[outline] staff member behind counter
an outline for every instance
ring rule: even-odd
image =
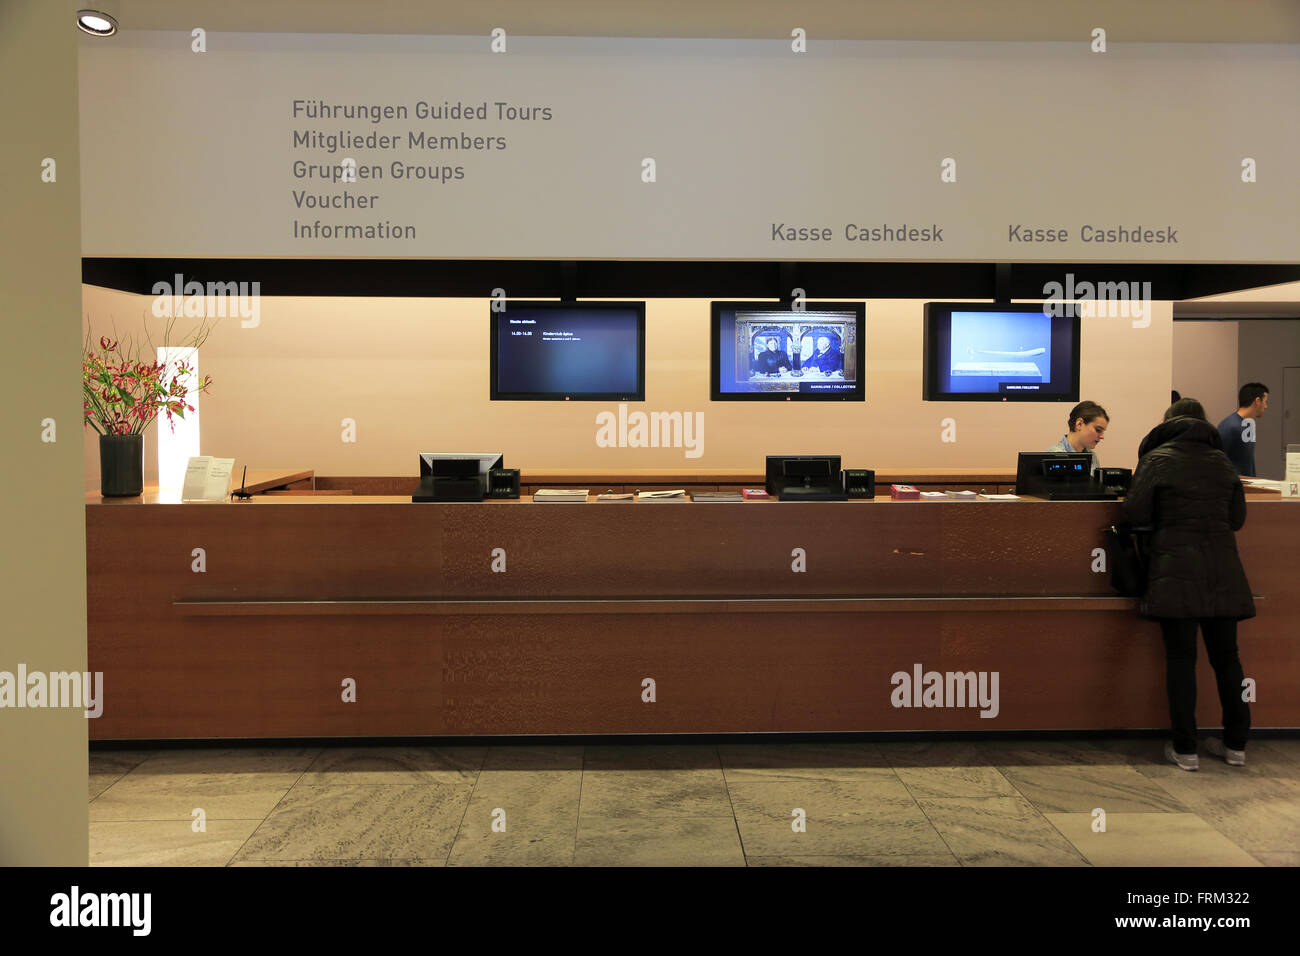
[[[1100,466],[1099,458],[1095,449],[1102,439],[1109,424],[1108,413],[1098,404],[1091,401],[1083,401],[1074,407],[1069,414],[1068,422],[1069,430],[1059,442],[1045,450],[1051,452],[1082,453],[1086,451],[1091,453],[1092,459],[1091,471],[1095,472]]]

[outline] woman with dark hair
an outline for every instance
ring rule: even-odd
[[[1105,409],[1094,401],[1083,401],[1072,408],[1067,419],[1068,431],[1059,442],[1045,450],[1072,453],[1090,452],[1092,461],[1090,470],[1094,471],[1101,466],[1095,448],[1102,439],[1109,424],[1109,418]]]
[[[1165,421],[1178,417],[1189,417],[1196,418],[1202,421],[1209,421],[1203,405],[1198,400],[1191,398],[1176,398],[1164,415]]]
[[[1236,642],[1237,622],[1255,616],[1252,594],[1236,549],[1235,532],[1245,524],[1246,510],[1243,485],[1222,448],[1218,430],[1206,420],[1203,406],[1192,398],[1171,404],[1164,421],[1148,434],[1141,445],[1140,460],[1123,506],[1125,519],[1133,525],[1153,528],[1147,546],[1148,582],[1139,613],[1159,621],[1166,650],[1166,679],[1173,739],[1165,747],[1166,758],[1186,771],[1199,770],[1196,741],[1196,634],[1199,627],[1215,674],[1224,728],[1223,739],[1210,738],[1206,748],[1233,766],[1243,766],[1250,721],[1249,705],[1242,699],[1243,671]]]

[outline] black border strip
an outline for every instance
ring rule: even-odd
[[[1300,280],[1300,264],[1057,263],[855,262],[541,260],[177,258],[86,258],[82,258],[82,282],[138,294],[152,294],[155,282],[172,283],[177,273],[199,282],[258,281],[262,295],[401,297],[490,297],[498,287],[510,298],[627,298],[786,299],[797,286],[811,299],[909,298],[938,300],[993,299],[999,293],[1016,299],[1042,299],[1047,282],[1060,282],[1068,272],[1079,282],[1150,282],[1152,299],[1174,301]]]

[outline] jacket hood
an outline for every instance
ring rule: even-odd
[[[1139,450],[1139,459],[1149,452],[1169,442],[1187,442],[1206,445],[1215,449],[1222,449],[1222,440],[1217,428],[1212,424],[1199,418],[1187,417],[1177,417],[1163,422],[1151,430],[1143,440]]]

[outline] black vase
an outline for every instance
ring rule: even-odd
[[[143,436],[139,434],[129,435],[103,435],[99,436],[101,472],[101,493],[103,497],[129,497],[140,496],[143,491]]]

